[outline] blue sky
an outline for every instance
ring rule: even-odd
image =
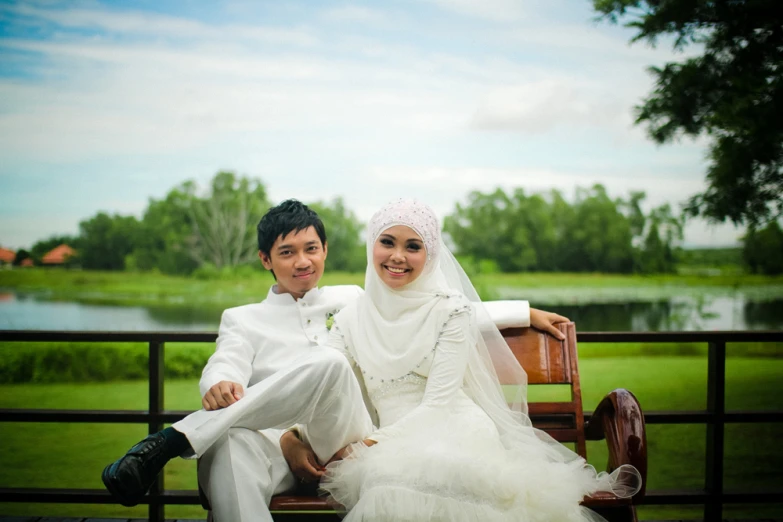
[[[0,1],[0,246],[27,247],[51,234],[77,233],[78,223],[100,211],[140,216],[150,198],[160,198],[186,178],[205,184],[221,168],[263,179],[274,202],[293,196],[308,202],[341,196],[363,220],[393,196],[417,196],[445,215],[472,190],[524,188],[529,193],[559,189],[570,197],[576,187],[603,183],[615,197],[644,189],[648,206],[669,202],[676,206],[704,186],[706,144],[702,139],[656,147],[633,122],[633,107],[653,86],[645,68],[683,57],[665,45],[627,44],[634,32],[594,20],[590,0],[436,0],[373,2],[153,1],[121,2]],[[694,221],[686,227],[686,245],[734,245],[741,230]]]

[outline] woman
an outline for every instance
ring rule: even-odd
[[[368,261],[364,297],[337,314],[329,343],[347,356],[363,385],[368,406],[380,429],[347,449],[343,459],[330,464],[320,486],[329,497],[348,511],[346,521],[412,520],[574,521],[603,519],[578,503],[584,496],[603,489],[626,497],[637,493],[642,479],[635,468],[625,465],[611,474],[597,474],[583,459],[532,426],[525,410],[526,376],[499,333],[486,316],[474,288],[441,239],[437,219],[429,207],[412,200],[400,200],[381,208],[369,223],[367,247]],[[516,376],[515,396],[510,408],[493,367],[497,364]]]

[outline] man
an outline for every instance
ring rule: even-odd
[[[199,480],[209,499],[215,521],[272,520],[267,507],[272,495],[293,489],[298,481],[316,481],[323,473],[322,465],[347,444],[362,439],[374,429],[352,370],[341,354],[321,346],[327,339],[332,316],[362,293],[358,286],[339,286],[318,288],[328,251],[325,229],[319,217],[305,205],[290,199],[271,209],[258,224],[259,256],[264,267],[272,272],[276,281],[263,302],[229,309],[222,316],[216,350],[205,367],[200,383],[203,409],[132,447],[127,454],[104,469],[102,478],[108,490],[125,505],[137,505],[167,461],[177,456],[200,457]],[[534,326],[561,335],[552,323],[567,320],[559,316],[528,308],[525,302],[490,303],[490,312],[499,326],[528,326],[528,313]]]

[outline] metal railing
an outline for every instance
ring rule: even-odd
[[[705,486],[703,490],[648,490],[641,503],[650,505],[683,504],[704,504],[704,520],[721,520],[724,504],[778,502],[783,496],[783,490],[763,492],[757,491],[726,491],[723,485],[725,424],[730,423],[783,423],[783,410],[763,411],[738,410],[725,411],[725,376],[726,344],[737,342],[783,342],[783,332],[745,332],[577,333],[577,343],[706,343],[708,347],[707,405],[704,411],[649,411],[644,414],[646,424],[706,424]],[[149,348],[149,405],[146,411],[120,410],[58,410],[36,409],[0,409],[0,422],[136,423],[148,425],[149,433],[158,432],[166,424],[178,421],[190,412],[164,410],[164,348],[166,342],[203,343],[216,341],[216,333],[168,332],[76,332],[52,331],[7,331],[0,331],[0,342],[145,342]],[[17,488],[2,487],[0,491],[0,502],[80,503],[95,504],[116,503],[105,490],[89,489]],[[154,522],[164,521],[164,505],[200,503],[196,490],[165,490],[162,474],[142,502],[149,505],[149,521]]]

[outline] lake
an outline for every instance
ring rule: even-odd
[[[783,330],[783,298],[772,299],[749,296],[738,292],[733,295],[671,297],[649,301],[631,301],[602,303],[550,304],[538,299],[534,306],[565,315],[577,323],[579,331],[629,331],[646,332],[669,331],[750,330]],[[39,296],[5,292],[0,294],[0,329],[118,331],[216,331],[220,318],[220,310],[185,305],[152,307],[91,304],[69,301],[52,301]]]
[[[206,311],[201,308],[182,306],[150,307],[90,304],[68,301],[53,301],[35,296],[4,292],[0,294],[0,329],[31,330],[107,331],[216,331],[220,318],[220,311]]]

